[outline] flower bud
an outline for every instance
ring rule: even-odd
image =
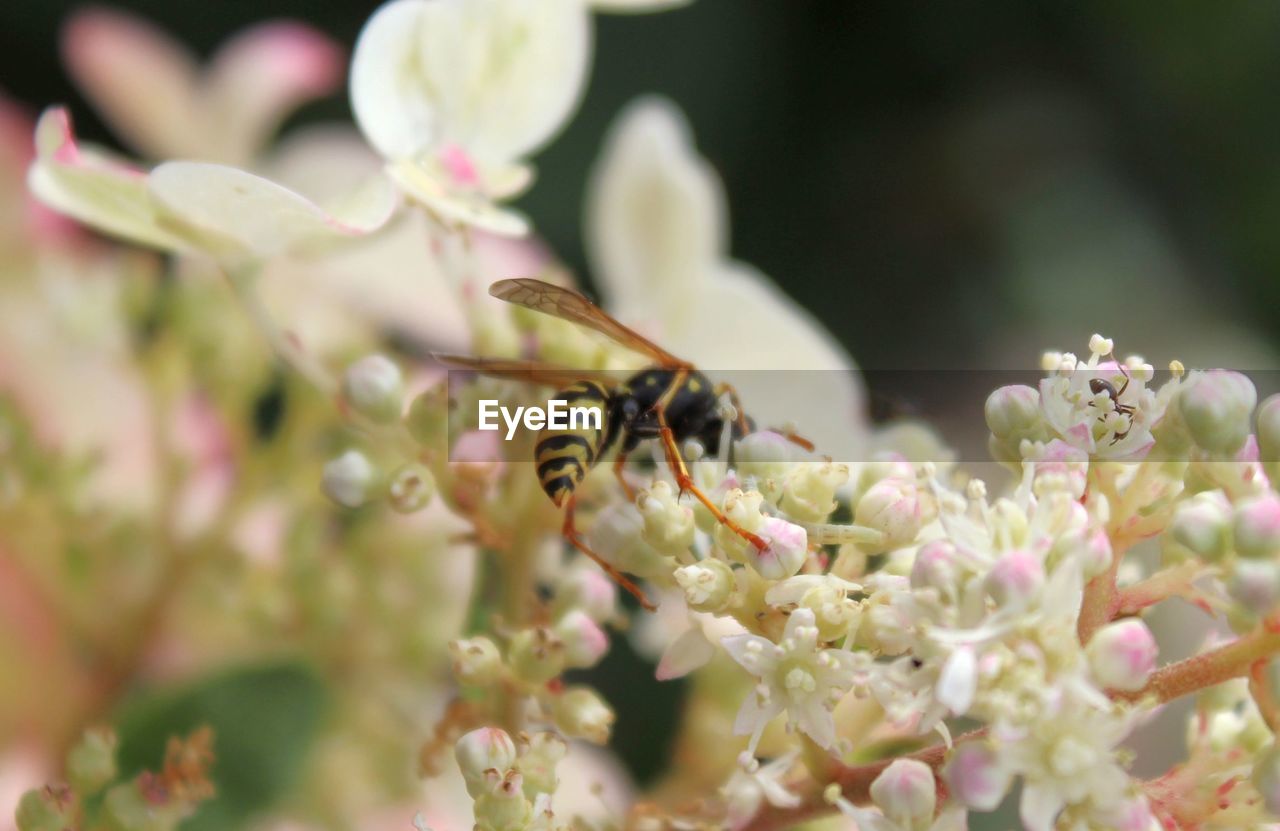
[[[107,729],[89,729],[67,756],[67,771],[68,779],[75,791],[83,796],[96,793],[114,780],[117,776],[116,749],[117,741],[115,733]]]
[[[1154,670],[1158,651],[1154,637],[1144,622],[1136,618],[1128,618],[1105,626],[1096,631],[1088,643],[1086,650],[1090,667],[1094,678],[1102,688],[1126,691],[1136,691],[1143,687]]]
[[[74,795],[64,786],[47,786],[25,792],[19,800],[14,816],[14,820],[18,831],[60,831],[77,827],[75,817],[76,809]]]
[[[505,775],[493,782],[489,787],[474,797],[473,809],[476,831],[523,831],[530,826],[533,816],[532,803],[525,797],[523,777],[518,771],[508,771]]]
[[[1275,394],[1264,400],[1258,410],[1256,432],[1259,446],[1260,458],[1275,482],[1280,478],[1273,474],[1280,462],[1280,394]]]
[[[1217,491],[1201,492],[1178,505],[1170,527],[1170,533],[1177,542],[1198,556],[1215,561],[1226,551],[1229,540],[1229,523],[1231,519],[1231,508],[1224,495]]]
[[[600,745],[607,744],[615,716],[613,712],[603,700],[592,690],[586,687],[575,687],[567,690],[557,697],[554,706],[554,716],[557,727],[571,738],[582,738]]]
[[[348,368],[343,377],[342,389],[344,398],[354,411],[376,423],[383,424],[390,423],[401,417],[404,391],[402,374],[397,365],[383,355],[370,355],[355,362]]]
[[[673,573],[677,583],[684,591],[687,605],[693,610],[712,613],[722,611],[730,600],[735,587],[735,580],[732,569],[724,562],[713,558],[709,558],[695,564],[679,568]]]
[[[871,784],[870,793],[872,801],[894,824],[905,828],[924,827],[932,819],[936,803],[936,786],[933,772],[929,766],[920,761],[900,758],[888,766]]]
[[[647,539],[645,533],[645,520],[635,505],[625,502],[611,502],[598,512],[588,533],[590,547],[597,552],[602,552],[606,560],[620,570],[646,578],[664,578],[669,575],[674,564],[672,558],[658,551]]]
[[[537,794],[551,794],[556,791],[558,783],[556,772],[557,765],[567,756],[568,746],[565,740],[553,732],[540,732],[529,737],[526,744],[522,747],[517,764],[517,768],[523,777],[525,796],[531,798]]]
[[[508,658],[511,668],[520,679],[532,684],[543,684],[558,676],[565,669],[566,659],[564,645],[549,629],[539,627],[520,631],[512,638],[508,652]]]
[[[775,498],[780,495],[782,485],[795,463],[796,445],[780,434],[769,430],[760,430],[746,435],[734,444],[734,457],[739,475],[744,479],[755,479],[757,488]]]
[[[894,478],[889,478],[880,481],[870,487],[858,501],[855,511],[855,523],[881,531],[886,536],[881,550],[890,550],[911,544],[919,532],[924,522],[924,512],[918,488],[913,481]]]
[[[1280,564],[1273,560],[1237,559],[1233,565],[1232,573],[1227,583],[1228,591],[1232,599],[1254,614],[1264,615],[1280,605]]]
[[[451,657],[453,674],[459,683],[472,686],[486,686],[499,678],[502,671],[502,660],[497,646],[488,637],[478,636],[473,638],[450,641],[448,648]]]
[[[1234,527],[1235,552],[1244,557],[1257,558],[1273,557],[1280,552],[1280,496],[1269,490],[1240,504],[1236,508]]]
[[[1007,553],[997,560],[985,579],[985,587],[989,595],[1001,606],[1021,606],[1031,601],[1039,592],[1044,583],[1045,575],[1043,566],[1038,557],[1024,550],[1015,550]]]
[[[1267,811],[1273,815],[1280,814],[1280,749],[1273,745],[1256,760],[1251,777],[1252,782],[1262,799]]]
[[[359,507],[367,501],[376,479],[376,472],[372,464],[364,454],[357,450],[351,449],[326,464],[323,469],[321,486],[324,494],[340,506],[351,508]]]
[[[1078,559],[1080,563],[1083,578],[1087,581],[1107,571],[1112,562],[1113,554],[1110,538],[1104,530],[1099,528],[1087,533],[1083,546],[1078,550]]]
[[[1257,402],[1256,388],[1247,377],[1234,371],[1208,370],[1183,387],[1179,395],[1179,409],[1195,443],[1200,447],[1213,453],[1233,455],[1241,449],[1250,433],[1252,412]]]
[[[562,613],[570,609],[579,609],[598,623],[603,623],[613,618],[616,612],[617,596],[617,584],[593,564],[588,563],[586,567],[579,566],[570,568],[559,581],[556,588],[555,608],[557,612]]]
[[[818,522],[825,520],[836,508],[834,497],[837,490],[849,480],[848,465],[828,462],[821,463],[811,462],[796,465],[784,485],[783,507],[789,515],[801,521]]]
[[[920,547],[916,553],[910,575],[910,584],[914,589],[933,588],[945,595],[953,593],[959,586],[957,555],[955,547],[949,540],[935,540]]]
[[[430,470],[420,463],[410,462],[403,465],[392,474],[388,487],[389,502],[398,513],[413,513],[426,507],[436,492],[435,480]]]
[[[455,756],[467,786],[468,792],[475,798],[489,789],[491,776],[485,775],[494,770],[501,776],[515,765],[517,757],[515,745],[509,734],[498,728],[484,727],[465,733],[455,744]]]
[[[405,426],[414,440],[424,447],[431,448],[443,448],[447,446],[449,411],[447,384],[442,383],[416,396],[411,403],[405,421]]]
[[[580,610],[571,610],[552,627],[554,632],[564,646],[565,666],[571,669],[585,669],[596,665],[608,651],[609,641],[605,631],[589,616]]]
[[[693,508],[680,505],[676,491],[664,480],[657,480],[648,491],[642,491],[635,503],[644,520],[644,538],[661,553],[673,554],[685,551],[693,544],[695,529]]]
[[[1040,410],[1040,396],[1036,389],[1023,385],[1009,385],[998,388],[989,395],[984,407],[986,422],[993,436],[1005,442],[1016,442],[1037,437],[1041,433],[1042,417]]]
[[[763,577],[770,580],[781,580],[796,574],[804,564],[808,555],[807,534],[804,528],[775,517],[767,517],[757,532],[768,544],[763,551],[750,544],[746,544],[743,556],[747,564]]]
[[[721,507],[726,517],[740,528],[748,532],[759,533],[767,517],[762,513],[763,495],[758,491],[733,488],[726,493]],[[753,555],[754,547],[739,534],[723,524],[718,524],[713,531],[713,536],[717,544],[731,560],[747,564]]]
[[[942,774],[951,794],[968,808],[985,812],[995,810],[1003,800],[1010,786],[1012,777],[1009,771],[1002,766],[994,750],[986,742],[972,741],[958,745],[952,752]]]

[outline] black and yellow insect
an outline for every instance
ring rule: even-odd
[[[644,440],[659,439],[681,492],[691,492],[720,521],[763,551],[766,541],[734,524],[692,481],[678,447],[687,440],[696,439],[709,454],[717,454],[726,425],[719,411],[719,397],[728,393],[739,415],[728,427],[734,440],[753,430],[752,422],[743,412],[731,387],[713,384],[700,371],[612,318],[580,293],[532,278],[501,280],[490,287],[491,296],[586,326],[653,360],[656,364],[624,379],[605,372],[573,369],[540,362],[453,356],[436,356],[444,363],[499,377],[525,380],[561,388],[556,398],[569,406],[600,409],[599,427],[587,426],[542,430],[534,448],[540,485],[555,504],[566,508],[563,532],[568,542],[594,560],[648,609],[653,608],[640,590],[584,543],[574,524],[576,489],[588,471],[616,444],[620,443],[613,470],[630,497],[632,491],[622,474],[628,454]]]

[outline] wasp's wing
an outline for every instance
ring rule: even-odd
[[[614,319],[580,293],[533,278],[517,278],[497,281],[490,288],[490,294],[494,297],[591,328],[630,349],[648,356],[666,368],[690,368],[691,364],[669,353],[648,339]]]
[[[567,387],[584,380],[596,381],[612,389],[622,383],[625,373],[617,373],[600,370],[582,370],[539,361],[486,358],[446,354],[432,354],[435,359],[446,366],[473,371],[488,376],[512,380],[516,380],[557,387]]]

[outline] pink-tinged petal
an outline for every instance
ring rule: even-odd
[[[529,233],[529,222],[520,212],[496,205],[489,196],[481,191],[465,190],[451,187],[430,169],[415,161],[403,161],[387,165],[387,173],[409,198],[418,202],[445,221],[470,226],[499,236],[522,237]]]
[[[695,626],[688,630],[673,642],[664,653],[655,672],[656,680],[665,681],[682,677],[705,665],[715,654],[714,647],[704,636],[701,630]]]
[[[215,160],[238,164],[249,163],[290,112],[303,103],[336,92],[343,78],[344,56],[342,48],[326,35],[300,22],[276,21],[255,26],[234,37],[217,52],[204,80],[201,100],[211,127],[221,128]]]
[[[955,649],[948,658],[938,679],[936,693],[937,699],[957,715],[964,715],[972,704],[977,685],[977,669],[976,654],[971,647],[962,646]]]
[[[36,128],[37,161],[28,170],[28,185],[35,196],[48,207],[103,232],[139,244],[164,250],[183,250],[189,246],[184,238],[161,227],[158,223],[154,204],[148,191],[146,173],[110,160],[77,145],[68,113],[63,107],[48,109],[41,117]]]
[[[328,212],[307,198],[276,183],[237,168],[201,162],[171,162],[158,166],[149,177],[149,192],[165,212],[166,218],[187,233],[207,240],[209,249],[228,253],[246,250],[262,258],[319,248],[344,238],[362,236],[377,230],[389,220],[397,204],[390,185],[377,176],[342,209]]]
[[[197,70],[193,56],[160,29],[132,15],[101,7],[90,7],[72,14],[63,31],[61,42],[64,62],[78,85],[99,112],[127,142],[140,153],[151,158],[203,156],[208,138],[200,128],[195,97]]]

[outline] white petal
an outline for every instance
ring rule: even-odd
[[[665,99],[652,97],[638,100],[625,109],[610,130],[603,152],[591,175],[586,206],[586,239],[594,270],[610,305],[640,319],[654,318],[671,324],[669,318],[687,302],[691,285],[706,278],[727,247],[726,208],[721,182],[711,166],[695,152],[689,127],[678,107]]]
[[[359,124],[372,144],[389,159],[409,159],[449,141],[487,163],[510,162],[537,148],[556,132],[577,104],[584,85],[591,49],[590,15],[580,0],[395,0],[379,9],[361,33],[352,62],[351,99]]]
[[[529,233],[529,221],[518,211],[499,207],[482,193],[451,190],[421,165],[414,162],[404,161],[388,165],[387,173],[408,196],[420,203],[444,220],[470,226],[502,236],[521,237]]]
[[[154,203],[147,189],[147,177],[144,172],[111,162],[77,146],[66,111],[61,108],[51,108],[42,115],[36,127],[37,160],[29,170],[28,183],[33,193],[45,204],[57,211],[106,233],[143,245],[166,250],[181,250],[187,247],[187,240],[159,226]]]
[[[780,714],[783,710],[783,706],[775,699],[771,699],[764,707],[760,706],[754,691],[748,693],[735,719],[734,730],[735,735],[752,735],[757,729],[761,729]]]
[[[1052,831],[1056,817],[1063,807],[1064,803],[1060,794],[1050,785],[1024,783],[1019,810],[1020,817],[1026,831]]]
[[[699,627],[691,627],[671,644],[664,653],[660,661],[655,674],[657,680],[664,681],[682,677],[706,664],[715,654],[714,647],[703,635]]]
[[[245,249],[263,258],[372,232],[387,222],[395,207],[395,196],[389,184],[380,177],[369,180],[367,187],[353,194],[342,210],[329,213],[303,196],[269,180],[233,167],[199,162],[170,162],[157,167],[150,175],[149,192],[179,226],[216,241],[210,245],[223,247],[228,252]]]
[[[754,674],[767,669],[775,663],[775,655],[777,648],[772,642],[760,636],[744,634],[724,637],[720,642],[723,647],[734,660]],[[758,651],[748,648],[752,644],[759,646]]]
[[[964,715],[972,705],[977,685],[977,675],[976,656],[974,650],[968,647],[958,647],[948,658],[937,681],[936,694],[939,701],[957,715]]]
[[[836,736],[834,717],[831,711],[827,709],[820,697],[813,695],[802,702],[791,702],[788,708],[792,722],[824,749],[830,748],[835,744]]]

